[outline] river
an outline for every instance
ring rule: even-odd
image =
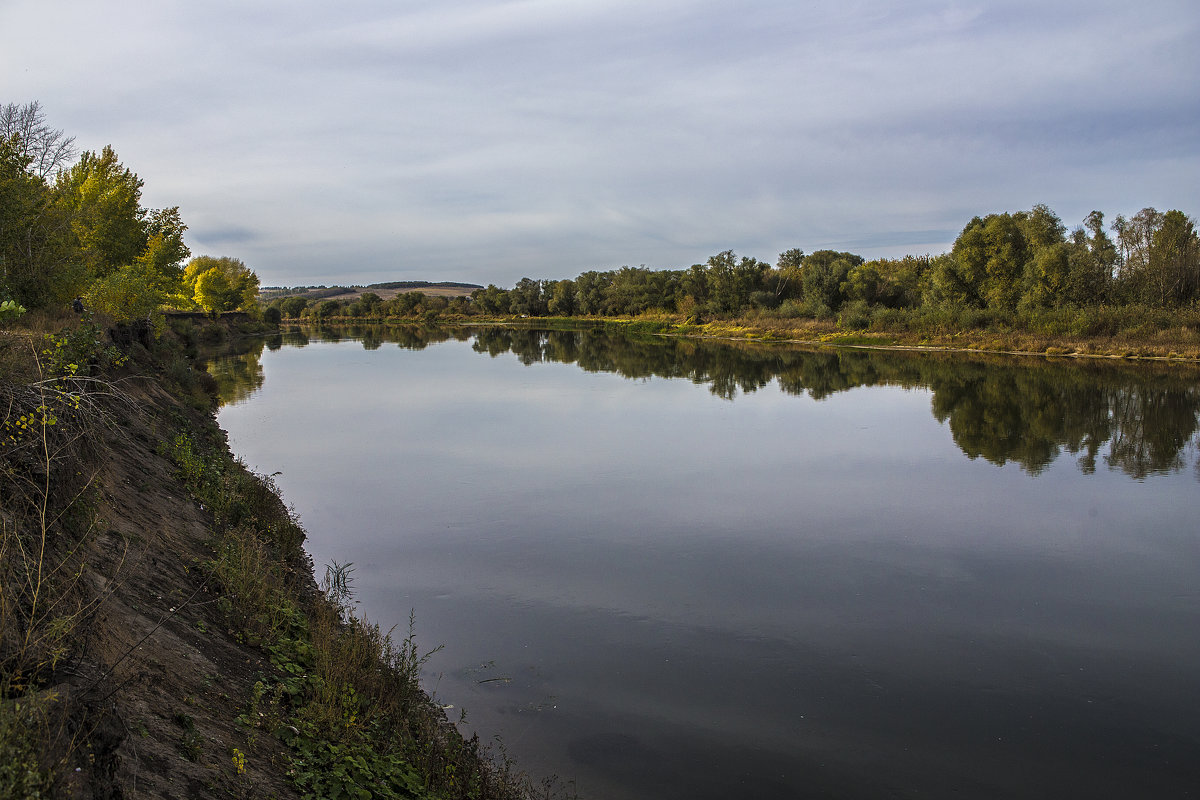
[[[300,331],[251,343],[209,366],[227,402],[218,415],[236,454],[276,481],[306,527],[319,578],[326,563],[350,563],[360,612],[405,636],[411,611],[428,656],[424,682],[465,732],[476,731],[534,775],[555,775],[580,797],[616,800],[815,797],[1192,797],[1200,783],[1200,464],[1200,375],[1195,366],[867,351],[626,336],[604,331],[364,327]]]

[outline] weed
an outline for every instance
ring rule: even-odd
[[[51,771],[42,764],[38,743],[45,740],[39,729],[39,715],[36,698],[27,697],[23,700],[0,700],[0,760],[0,796],[8,798],[49,797],[53,781]]]
[[[178,748],[183,757],[192,762],[198,762],[203,754],[203,737],[196,728],[194,720],[191,716],[178,711],[175,715],[175,722],[184,729],[178,744]]]
[[[244,753],[236,747],[233,747],[231,755],[232,761],[237,775],[242,775],[245,771],[246,760]]]

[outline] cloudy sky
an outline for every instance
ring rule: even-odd
[[[1147,205],[1200,215],[1200,7],[1196,0],[997,0],[993,2],[858,0],[345,0],[0,0],[0,103],[40,101],[49,120],[90,150],[109,144],[144,181],[148,207],[180,206],[193,253],[241,257],[269,284],[454,280],[510,286],[522,277],[561,278],[627,264],[684,268],[726,248],[771,262],[783,249],[847,249],[869,257],[945,251],[971,216],[1047,203],[1072,228],[1092,209],[1128,215]]]

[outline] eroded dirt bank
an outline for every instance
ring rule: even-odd
[[[0,345],[0,397],[5,426],[0,432],[0,689],[0,796],[130,798],[205,797],[522,797],[526,792],[507,768],[490,764],[473,741],[464,741],[416,684],[420,661],[413,640],[397,641],[349,614],[348,596],[319,589],[301,545],[304,535],[268,480],[251,474],[232,458],[212,415],[211,378],[193,368],[187,352],[197,339],[195,323],[185,322],[159,342],[113,344],[97,336],[87,362],[55,364],[38,337],[8,335]]]

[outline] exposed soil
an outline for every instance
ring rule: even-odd
[[[222,624],[213,594],[199,565],[213,556],[209,544],[211,520],[173,475],[174,467],[156,448],[171,435],[170,417],[197,413],[184,408],[149,379],[132,379],[123,385],[135,404],[110,430],[111,440],[98,477],[101,523],[87,543],[87,584],[103,599],[88,629],[80,657],[65,688],[84,702],[111,732],[105,741],[108,751],[85,760],[96,763],[96,775],[80,766],[75,794],[133,798],[198,797],[295,797],[295,793],[284,774],[282,745],[272,737],[254,737],[234,720],[243,711],[259,673],[272,670],[259,650],[238,643]],[[245,753],[244,772],[239,775],[233,757],[234,747]]]
[[[34,676],[49,701],[42,724],[43,765],[57,775],[55,797],[106,798],[298,797],[286,774],[283,745],[272,735],[259,735],[234,720],[246,710],[256,679],[274,670],[259,649],[242,644],[223,626],[216,593],[200,566],[211,559],[211,516],[190,496],[161,448],[181,426],[220,435],[205,413],[183,405],[152,378],[126,374],[112,380],[113,392],[98,402],[100,423],[89,430],[88,462],[65,462],[55,466],[82,475],[75,481],[89,483],[87,507],[93,518],[74,556],[60,561],[79,573],[70,600],[88,609],[68,638],[66,655],[50,673]],[[72,544],[55,540],[49,545],[59,558]],[[4,343],[10,351],[27,349],[10,333]],[[312,585],[311,564],[297,565]],[[245,755],[242,771],[234,760],[234,749]],[[5,493],[0,490],[0,517],[5,517]]]
[[[35,388],[46,367],[36,363],[41,337],[31,331],[0,337],[0,446],[0,557],[0,628],[0,800],[52,777],[55,798],[299,798],[294,779],[312,796],[387,788],[393,797],[414,791],[444,797],[527,798],[525,779],[492,762],[474,739],[466,742],[414,680],[411,666],[370,625],[347,619],[319,593],[299,529],[269,481],[241,473],[211,415],[217,387],[211,376],[190,366],[180,354],[219,327],[221,339],[238,332],[240,321],[221,319],[200,332],[182,324],[170,343],[154,343],[154,357],[137,341],[120,343],[134,357],[88,367],[104,377],[59,377],[47,382],[76,381],[49,401]],[[48,409],[61,411],[61,421],[26,424]],[[321,686],[340,686],[335,700],[315,700]],[[278,611],[289,621],[286,636],[267,619]],[[220,520],[196,496],[221,507]],[[245,536],[254,543],[250,550],[236,549]],[[338,713],[336,730],[321,720]],[[362,699],[335,706],[346,695]]]

